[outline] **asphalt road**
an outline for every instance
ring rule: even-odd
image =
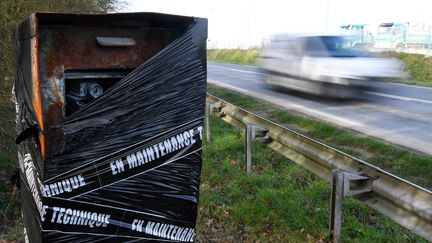
[[[252,66],[223,63],[208,62],[208,82],[232,90],[267,101],[321,120],[327,121],[391,143],[432,155],[432,88],[413,86],[391,83],[380,83],[378,89],[367,93],[361,99],[344,101],[324,99],[312,96],[305,95],[281,89],[270,89],[263,85],[264,76],[260,72],[259,68]]]

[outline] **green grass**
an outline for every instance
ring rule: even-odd
[[[258,49],[249,49],[245,50],[241,49],[209,49],[207,52],[207,56],[208,60],[213,61],[226,62],[242,64],[248,64],[250,65],[255,63],[258,53]]]
[[[315,120],[297,113],[293,113],[275,105],[233,92],[231,92],[213,85],[208,85],[208,92],[216,96],[233,103],[250,111],[257,113],[289,128],[293,129],[342,151],[365,160],[386,170],[425,188],[432,190],[432,156],[427,156],[406,150],[370,137],[365,136],[346,129],[341,128],[322,121]]]
[[[8,234],[8,236],[9,240],[13,242],[14,241],[23,240],[22,226],[20,227],[15,227],[11,228]]]
[[[399,52],[390,52],[384,54],[395,57],[403,61],[406,67],[406,70],[411,74],[411,80],[403,80],[404,83],[411,84],[426,86],[432,87],[432,57],[428,57],[421,54],[414,54]]]
[[[201,180],[199,216],[197,226],[197,236],[198,242],[315,242],[328,239],[328,229],[330,198],[330,185],[326,182],[258,142],[253,143],[253,171],[251,175],[247,175],[245,171],[244,140],[244,132],[213,116],[211,122],[211,128],[212,140],[211,144],[204,144],[203,161]],[[355,199],[347,198],[343,203],[343,216],[342,239],[346,242],[404,242],[409,241],[426,242],[404,228]],[[215,93],[213,88],[210,92]]]

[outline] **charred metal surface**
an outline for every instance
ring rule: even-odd
[[[33,105],[41,131],[41,148],[42,154],[54,154],[56,147],[55,145],[63,135],[54,128],[65,119],[65,106],[66,94],[65,73],[71,70],[81,70],[85,73],[89,70],[116,70],[129,72],[153,56],[174,40],[179,37],[194,20],[193,18],[188,18],[150,13],[131,13],[108,15],[78,15],[47,13],[35,13],[30,19],[30,30],[20,37],[31,39]],[[121,45],[103,46],[96,40],[105,37],[111,40],[127,40],[135,45]]]
[[[43,110],[44,124],[48,128],[61,122],[64,118],[64,71],[72,69],[128,69],[135,68],[146,60],[150,58],[173,40],[179,35],[178,31],[156,29],[152,30],[147,28],[135,28],[109,29],[101,27],[59,26],[41,26],[38,38],[40,46],[39,53],[39,71],[41,75],[41,85],[46,90],[52,91],[43,94]],[[107,47],[99,45],[95,39],[99,36],[118,36],[116,37],[126,36],[132,38],[136,41],[136,45],[125,47]]]

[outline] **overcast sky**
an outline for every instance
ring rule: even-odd
[[[403,21],[432,23],[432,0],[412,0],[406,1],[396,0],[266,0],[128,0],[129,5],[126,11],[133,12],[158,12],[192,16],[205,17],[209,19],[209,47],[246,47],[260,44],[262,39],[273,33],[290,32],[311,32],[336,31],[340,24],[357,23],[366,23],[375,24],[383,22],[392,22]]]

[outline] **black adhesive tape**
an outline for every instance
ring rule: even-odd
[[[116,242],[171,241],[189,242],[194,240],[199,194],[199,180],[201,168],[201,154],[206,82],[206,49],[207,23],[205,19],[144,13],[132,14],[118,14],[115,19],[121,27],[131,18],[134,25],[145,19],[156,18],[152,25],[147,24],[145,28],[157,29],[157,25],[173,28],[181,23],[183,33],[146,61],[93,100],[55,126],[44,128],[37,118],[37,111],[32,104],[34,96],[30,51],[32,19],[24,21],[16,31],[17,77],[14,91],[17,108],[17,134],[21,134],[18,146],[23,199],[22,206],[26,231],[25,238],[31,242],[95,242],[109,240]],[[66,25],[86,23],[95,18],[97,25],[103,27],[105,22],[111,15],[80,15],[41,14],[45,17],[38,24],[49,24],[55,18]],[[44,149],[51,152],[44,154],[38,139],[32,140],[26,138],[42,135],[47,139],[61,135],[60,139]],[[41,85],[40,96],[46,92]],[[182,21],[170,23],[173,18]],[[106,23],[116,25],[114,20]]]

